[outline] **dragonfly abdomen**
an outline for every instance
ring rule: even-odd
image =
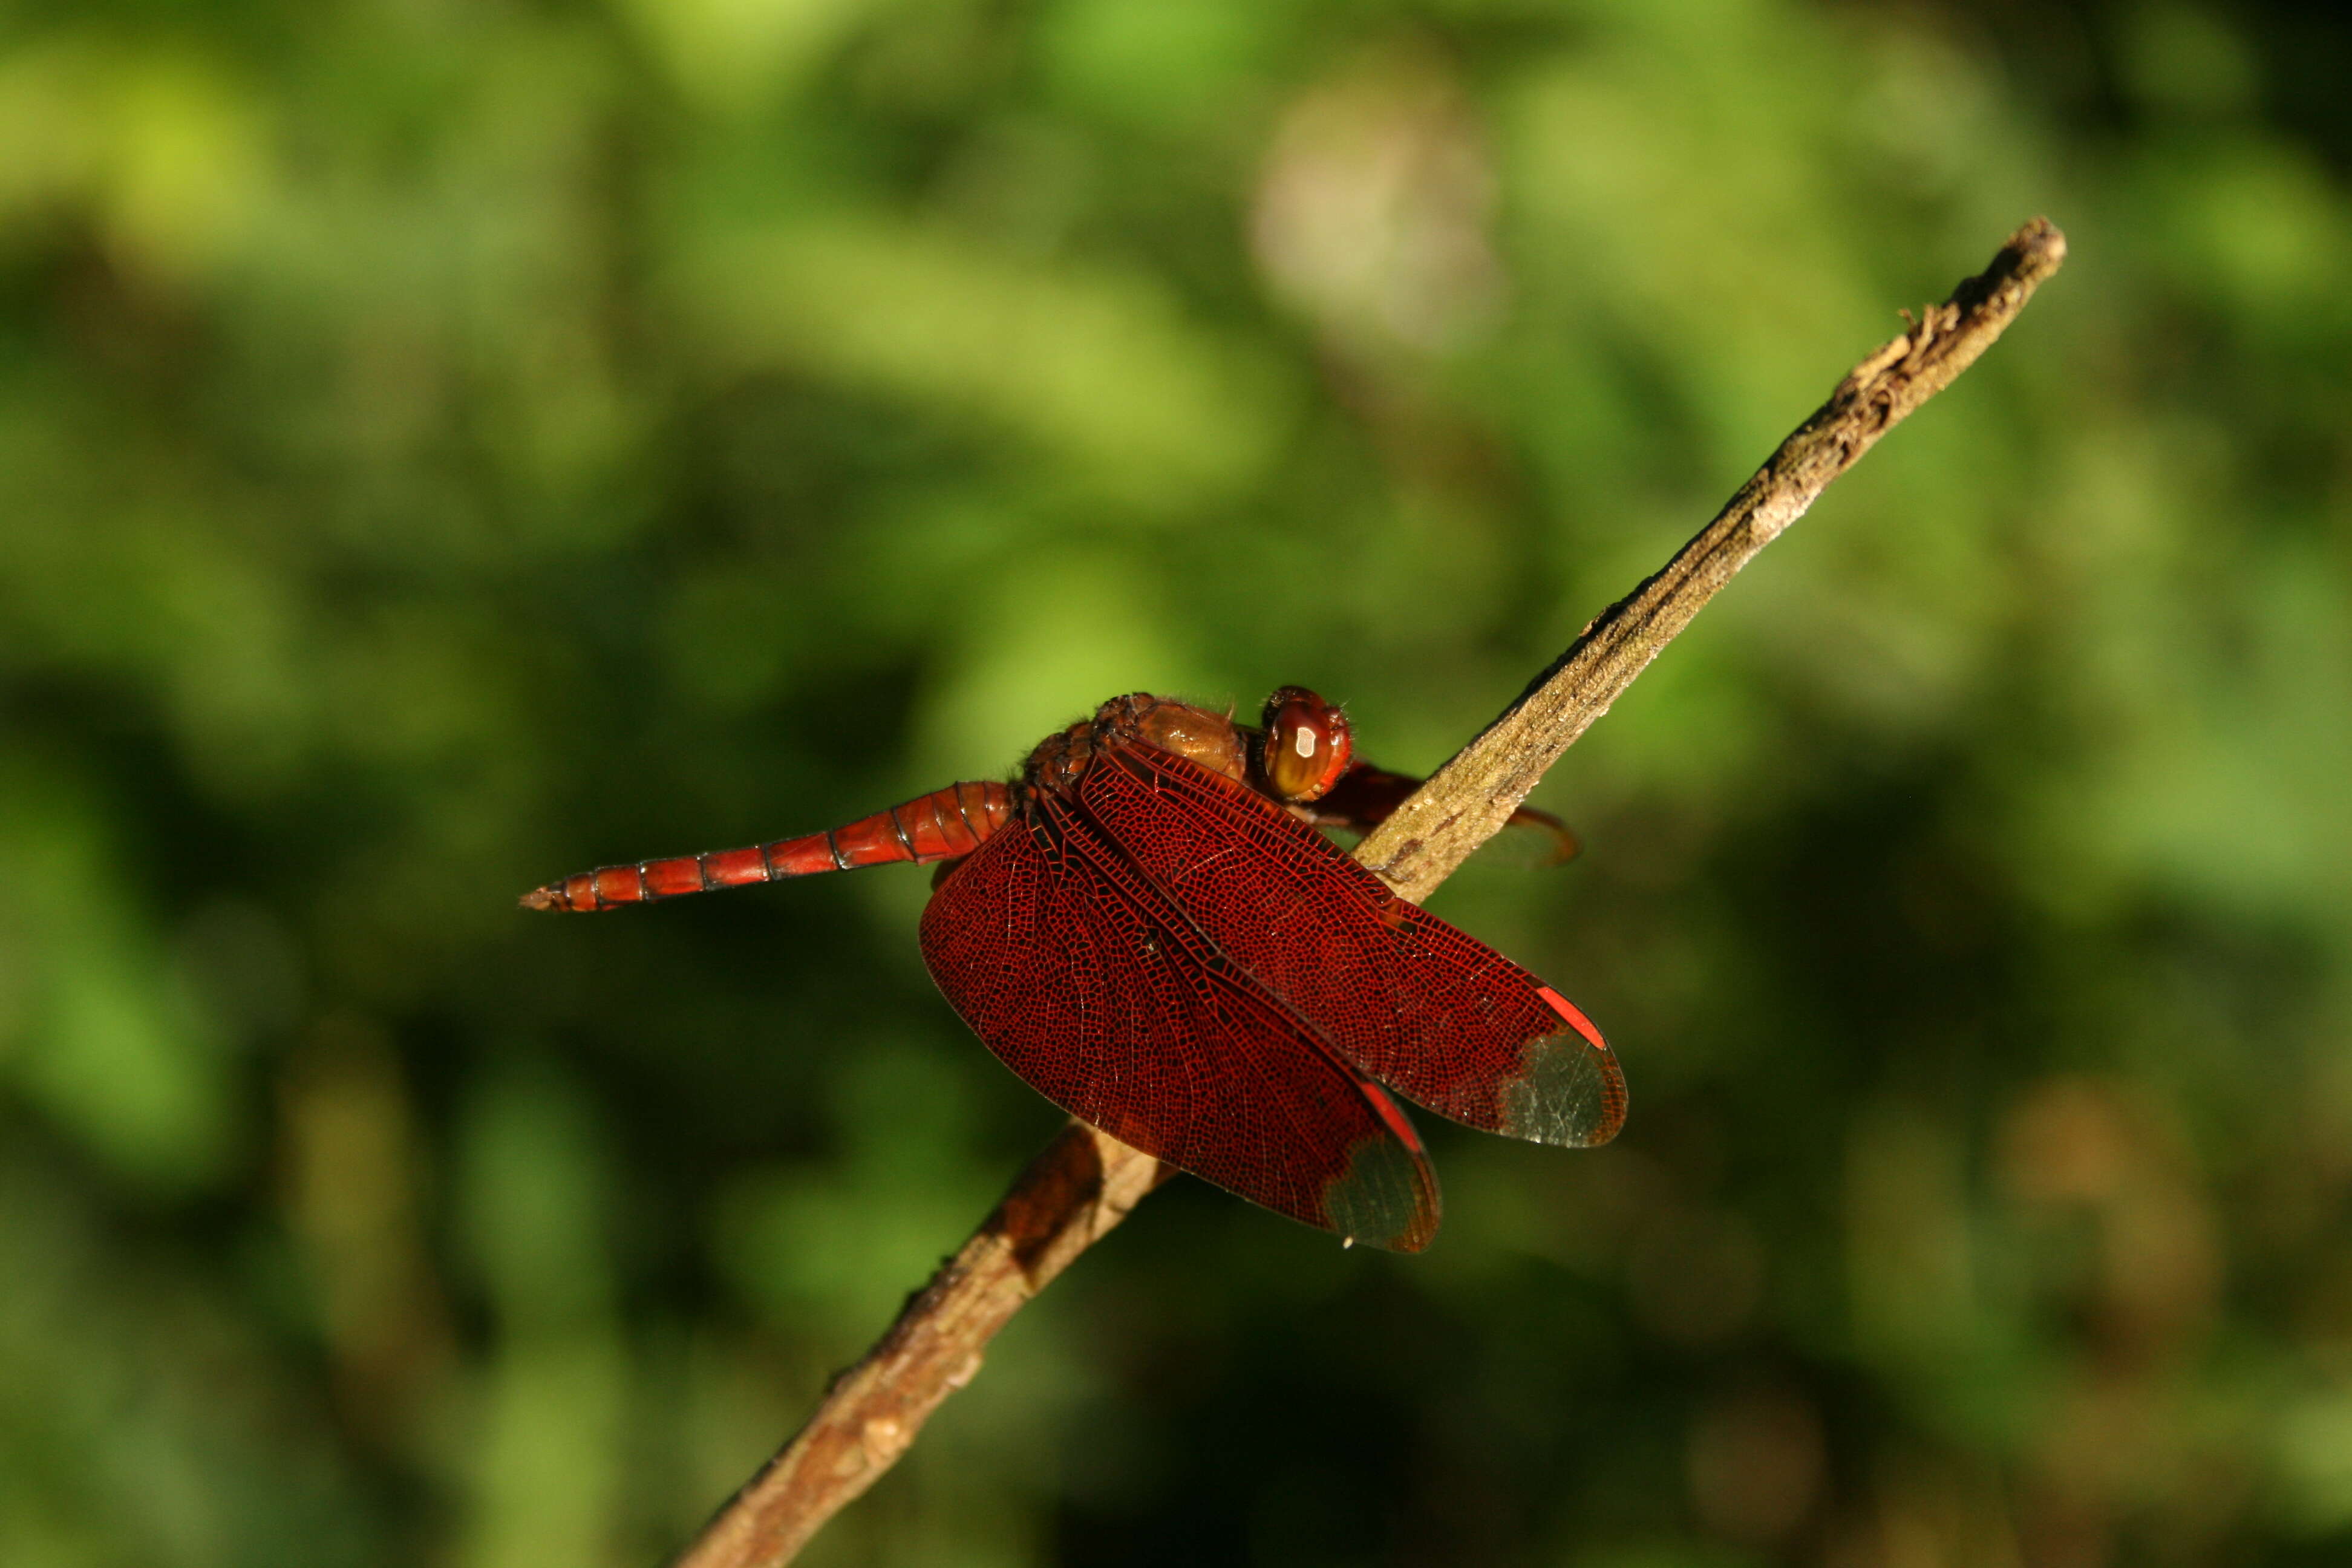
[[[959,783],[824,832],[752,847],[604,867],[546,884],[521,897],[523,908],[586,912],[723,889],[887,863],[931,863],[967,855],[1000,829],[1014,809],[1012,786],[999,783]]]

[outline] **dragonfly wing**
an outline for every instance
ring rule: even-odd
[[[1081,782],[1078,802],[1223,950],[1372,1078],[1449,1118],[1488,1131],[1557,1144],[1604,1143],[1622,1124],[1626,1093],[1617,1059],[1591,1021],[1557,992],[1489,947],[1396,896],[1328,839],[1250,788],[1153,748],[1129,744],[1101,756]]]
[[[1016,822],[997,835],[941,882],[920,925],[925,962],[945,995],[975,1032],[1016,1074],[1060,1107],[1126,1142],[1281,1214],[1386,1249],[1418,1251],[1433,1237],[1440,1211],[1434,1174],[1403,1110],[1278,997],[1217,952],[1162,896],[1127,884],[1115,848],[1088,841],[1086,824],[1067,816],[1041,831]]]

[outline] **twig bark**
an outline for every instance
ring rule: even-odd
[[[807,1426],[736,1494],[677,1562],[679,1568],[767,1568],[788,1562],[833,1513],[860,1494],[897,1460],[937,1406],[977,1374],[986,1343],[1071,1260],[1115,1226],[1173,1169],[1075,1120],[1026,1168],[993,1213],[903,1310],[887,1332],[859,1363],[836,1376]]]
[[[1747,561],[1803,513],[1822,490],[1895,424],[1957,377],[1995,340],[2065,256],[2063,235],[2039,218],[2012,235],[1988,268],[1855,368],[1707,526],[1654,576],[1601,615],[1496,722],[1448,763],[1358,848],[1357,857],[1409,900],[1422,900],[1505,822],[1547,770]],[[908,1305],[872,1352],[835,1381],[809,1424],[731,1500],[677,1563],[679,1568],[769,1568],[788,1562],[833,1513],[861,1493],[903,1453],[932,1410],[977,1373],[986,1343],[1055,1273],[1120,1221],[1167,1173],[1153,1159],[1074,1121],[1034,1160],[980,1229]]]
[[[1708,524],[1660,571],[1601,614],[1495,723],[1449,762],[1359,847],[1356,857],[1408,899],[1420,902],[1505,823],[1544,773],[1747,562],[1805,512],[1822,491],[1894,426],[1958,377],[1996,339],[2065,257],[2065,237],[2048,220],[2036,218],[2013,234],[1982,273],[1961,283],[1945,304],[1927,307],[1917,324],[1856,366]]]

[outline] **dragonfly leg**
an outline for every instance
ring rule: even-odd
[[[1420,788],[1424,780],[1392,773],[1360,760],[1352,764],[1326,795],[1310,803],[1289,805],[1292,814],[1314,826],[1365,834],[1377,827]],[[1542,835],[1551,847],[1546,863],[1559,864],[1575,857],[1581,847],[1576,835],[1557,816],[1523,805],[1512,814],[1507,825]]]

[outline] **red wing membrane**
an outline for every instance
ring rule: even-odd
[[[1590,1021],[1542,982],[1475,939],[1400,899],[1331,842],[1254,791],[1169,753],[1131,744],[1098,757],[1079,784],[1078,802],[1225,953],[1373,1078],[1444,1115],[1481,1129],[1560,1145],[1606,1142],[1622,1125],[1626,1097],[1619,1064]]]
[[[952,1005],[1012,1070],[1059,1106],[1126,1142],[1288,1216],[1392,1250],[1419,1251],[1435,1232],[1440,1208],[1433,1173],[1404,1113],[1280,999],[1215,947],[1173,901],[1063,805],[1045,800],[1046,828],[1011,823],[946,879],[925,909],[920,935],[927,966]]]

